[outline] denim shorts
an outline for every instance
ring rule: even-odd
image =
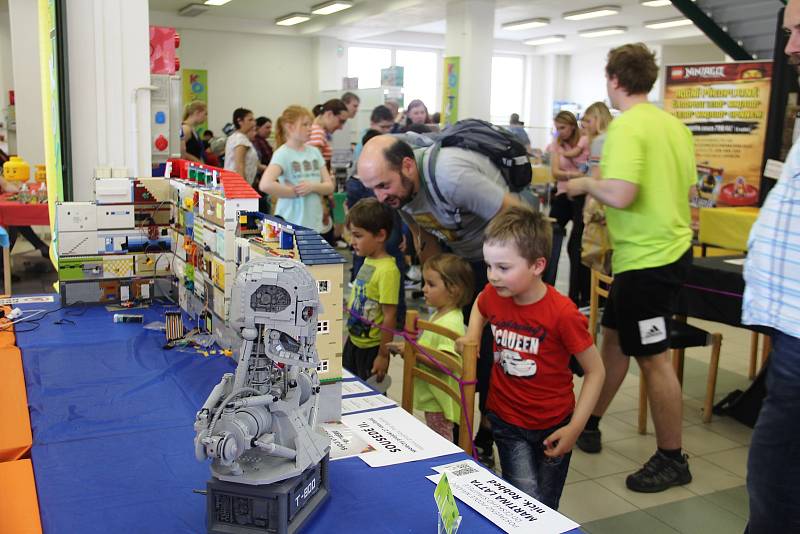
[[[543,442],[555,430],[569,423],[570,417],[550,428],[541,430],[530,430],[515,426],[504,421],[494,413],[488,411],[487,416],[491,424],[493,436],[499,452],[503,478],[518,488],[552,509],[557,510],[567,475],[572,452],[556,459],[545,456]]]

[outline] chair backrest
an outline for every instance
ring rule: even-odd
[[[410,343],[406,342],[403,351],[404,364],[403,381],[402,406],[408,413],[413,413],[414,379],[419,379],[441,390],[461,404],[461,396],[458,387],[452,387],[439,377],[441,373],[433,374],[432,370],[438,370],[437,366],[430,362],[429,358]],[[464,345],[462,356],[433,349],[425,348],[428,353],[456,376],[467,382],[475,382],[478,348],[475,342]],[[475,383],[464,386],[465,402],[461,407],[460,427],[458,444],[468,455],[472,454],[472,437],[468,430],[467,417],[472,418],[474,413]],[[424,331],[429,331],[455,340],[462,336],[451,330],[427,321],[419,320],[417,311],[409,310],[406,315],[405,331],[416,338]]]
[[[609,290],[613,280],[612,276],[606,275],[599,271],[593,269],[591,273],[590,298],[590,304],[589,327],[590,331],[597,342],[597,325],[599,318],[599,301],[600,297],[607,298],[609,294]]]

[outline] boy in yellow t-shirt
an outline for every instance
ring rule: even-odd
[[[389,355],[387,345],[393,338],[392,330],[396,325],[396,315],[400,282],[400,273],[393,258],[385,251],[385,243],[392,230],[393,218],[391,209],[371,197],[358,202],[349,210],[345,223],[351,235],[351,243],[354,253],[366,259],[354,281],[348,304],[349,316],[347,326],[349,334],[343,352],[343,365],[355,375],[365,380],[375,373],[379,382],[385,378],[389,364]],[[381,325],[383,329],[373,325]]]

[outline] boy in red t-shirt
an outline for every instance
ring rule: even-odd
[[[487,412],[499,453],[504,478],[547,506],[557,509],[567,474],[572,449],[598,398],[604,379],[603,364],[587,326],[587,321],[572,301],[541,280],[552,243],[551,225],[543,215],[522,207],[514,207],[501,212],[486,228],[483,249],[489,282],[475,301],[466,336],[460,340],[478,341],[486,323],[490,323],[494,340],[494,360],[487,404]],[[581,392],[576,405],[569,361],[573,353],[586,371]]]

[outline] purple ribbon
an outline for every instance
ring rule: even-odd
[[[684,284],[684,287],[701,291],[713,293],[731,297],[738,298],[743,298],[743,294],[736,293],[720,290],[699,286],[692,285],[688,284]]]
[[[466,381],[456,375],[433,356],[422,346],[418,344],[415,336],[405,331],[400,331],[384,327],[362,316],[354,310],[343,307],[345,312],[360,321],[368,325],[401,337],[423,355],[443,373],[458,382],[461,401],[461,409],[465,416],[467,427],[472,445],[472,456],[477,461],[477,454],[475,444],[473,437],[473,430],[471,418],[472,414],[467,413],[465,386],[478,384],[476,380]],[[415,323],[414,327],[416,331],[417,326]]]

